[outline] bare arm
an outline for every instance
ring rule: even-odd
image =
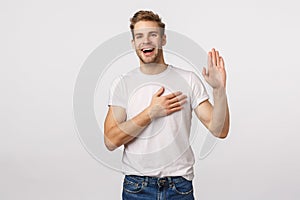
[[[153,95],[151,103],[148,107],[136,116],[126,121],[126,113],[125,109],[117,106],[110,106],[105,120],[104,127],[104,141],[107,148],[112,151],[113,150],[124,144],[126,144],[136,138],[142,131],[146,127],[156,118],[163,117],[169,115],[182,109],[182,104],[186,103],[186,96],[180,92],[176,92],[165,96],[160,96],[164,93],[164,88],[161,88]]]
[[[196,115],[199,119],[210,132],[215,136],[219,138],[226,138],[227,135],[229,130],[229,111],[227,103],[226,95],[216,93],[218,94],[214,94],[214,106],[210,105],[212,104],[207,100],[198,105],[194,110]]]
[[[129,142],[135,138],[145,127],[151,123],[151,119],[147,111],[148,110],[145,110],[133,118],[127,121],[126,120],[126,112],[124,108],[115,106],[110,106],[105,120],[104,127],[104,141],[107,148],[112,151],[123,144],[125,144]]]
[[[212,106],[208,100],[200,104],[195,108],[195,112],[197,116],[200,120],[208,129],[213,135],[220,138],[224,138],[227,136],[229,129],[229,112],[226,93],[226,75],[223,58],[219,56],[219,52],[214,49],[208,54],[208,73],[206,73],[205,67],[202,72],[205,79],[213,88],[214,107]]]

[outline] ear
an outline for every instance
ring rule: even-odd
[[[165,33],[162,37],[162,46],[165,46],[167,42],[166,39],[166,35]]]
[[[131,41],[132,48],[135,49],[135,42],[133,38]]]

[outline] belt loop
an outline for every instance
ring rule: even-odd
[[[171,188],[173,187],[173,181],[171,177],[167,177],[168,179],[170,189]]]
[[[147,186],[149,182],[149,179],[147,175],[145,178],[145,186]]]

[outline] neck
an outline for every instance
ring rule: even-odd
[[[157,63],[152,63],[148,64],[141,64],[140,68],[143,73],[146,74],[152,75],[161,73],[162,72],[167,69],[167,66],[169,66],[165,63],[161,64]]]
[[[140,68],[143,73],[151,75],[158,74],[162,72],[167,69],[167,65],[168,66],[165,62],[163,56],[160,56],[160,60],[159,58],[158,62],[148,63],[143,63],[140,59]]]

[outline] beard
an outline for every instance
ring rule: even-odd
[[[142,51],[138,50],[136,50],[136,52],[141,62],[144,64],[158,63],[160,59],[160,57],[162,53],[162,49],[155,49],[152,56],[145,56]]]

